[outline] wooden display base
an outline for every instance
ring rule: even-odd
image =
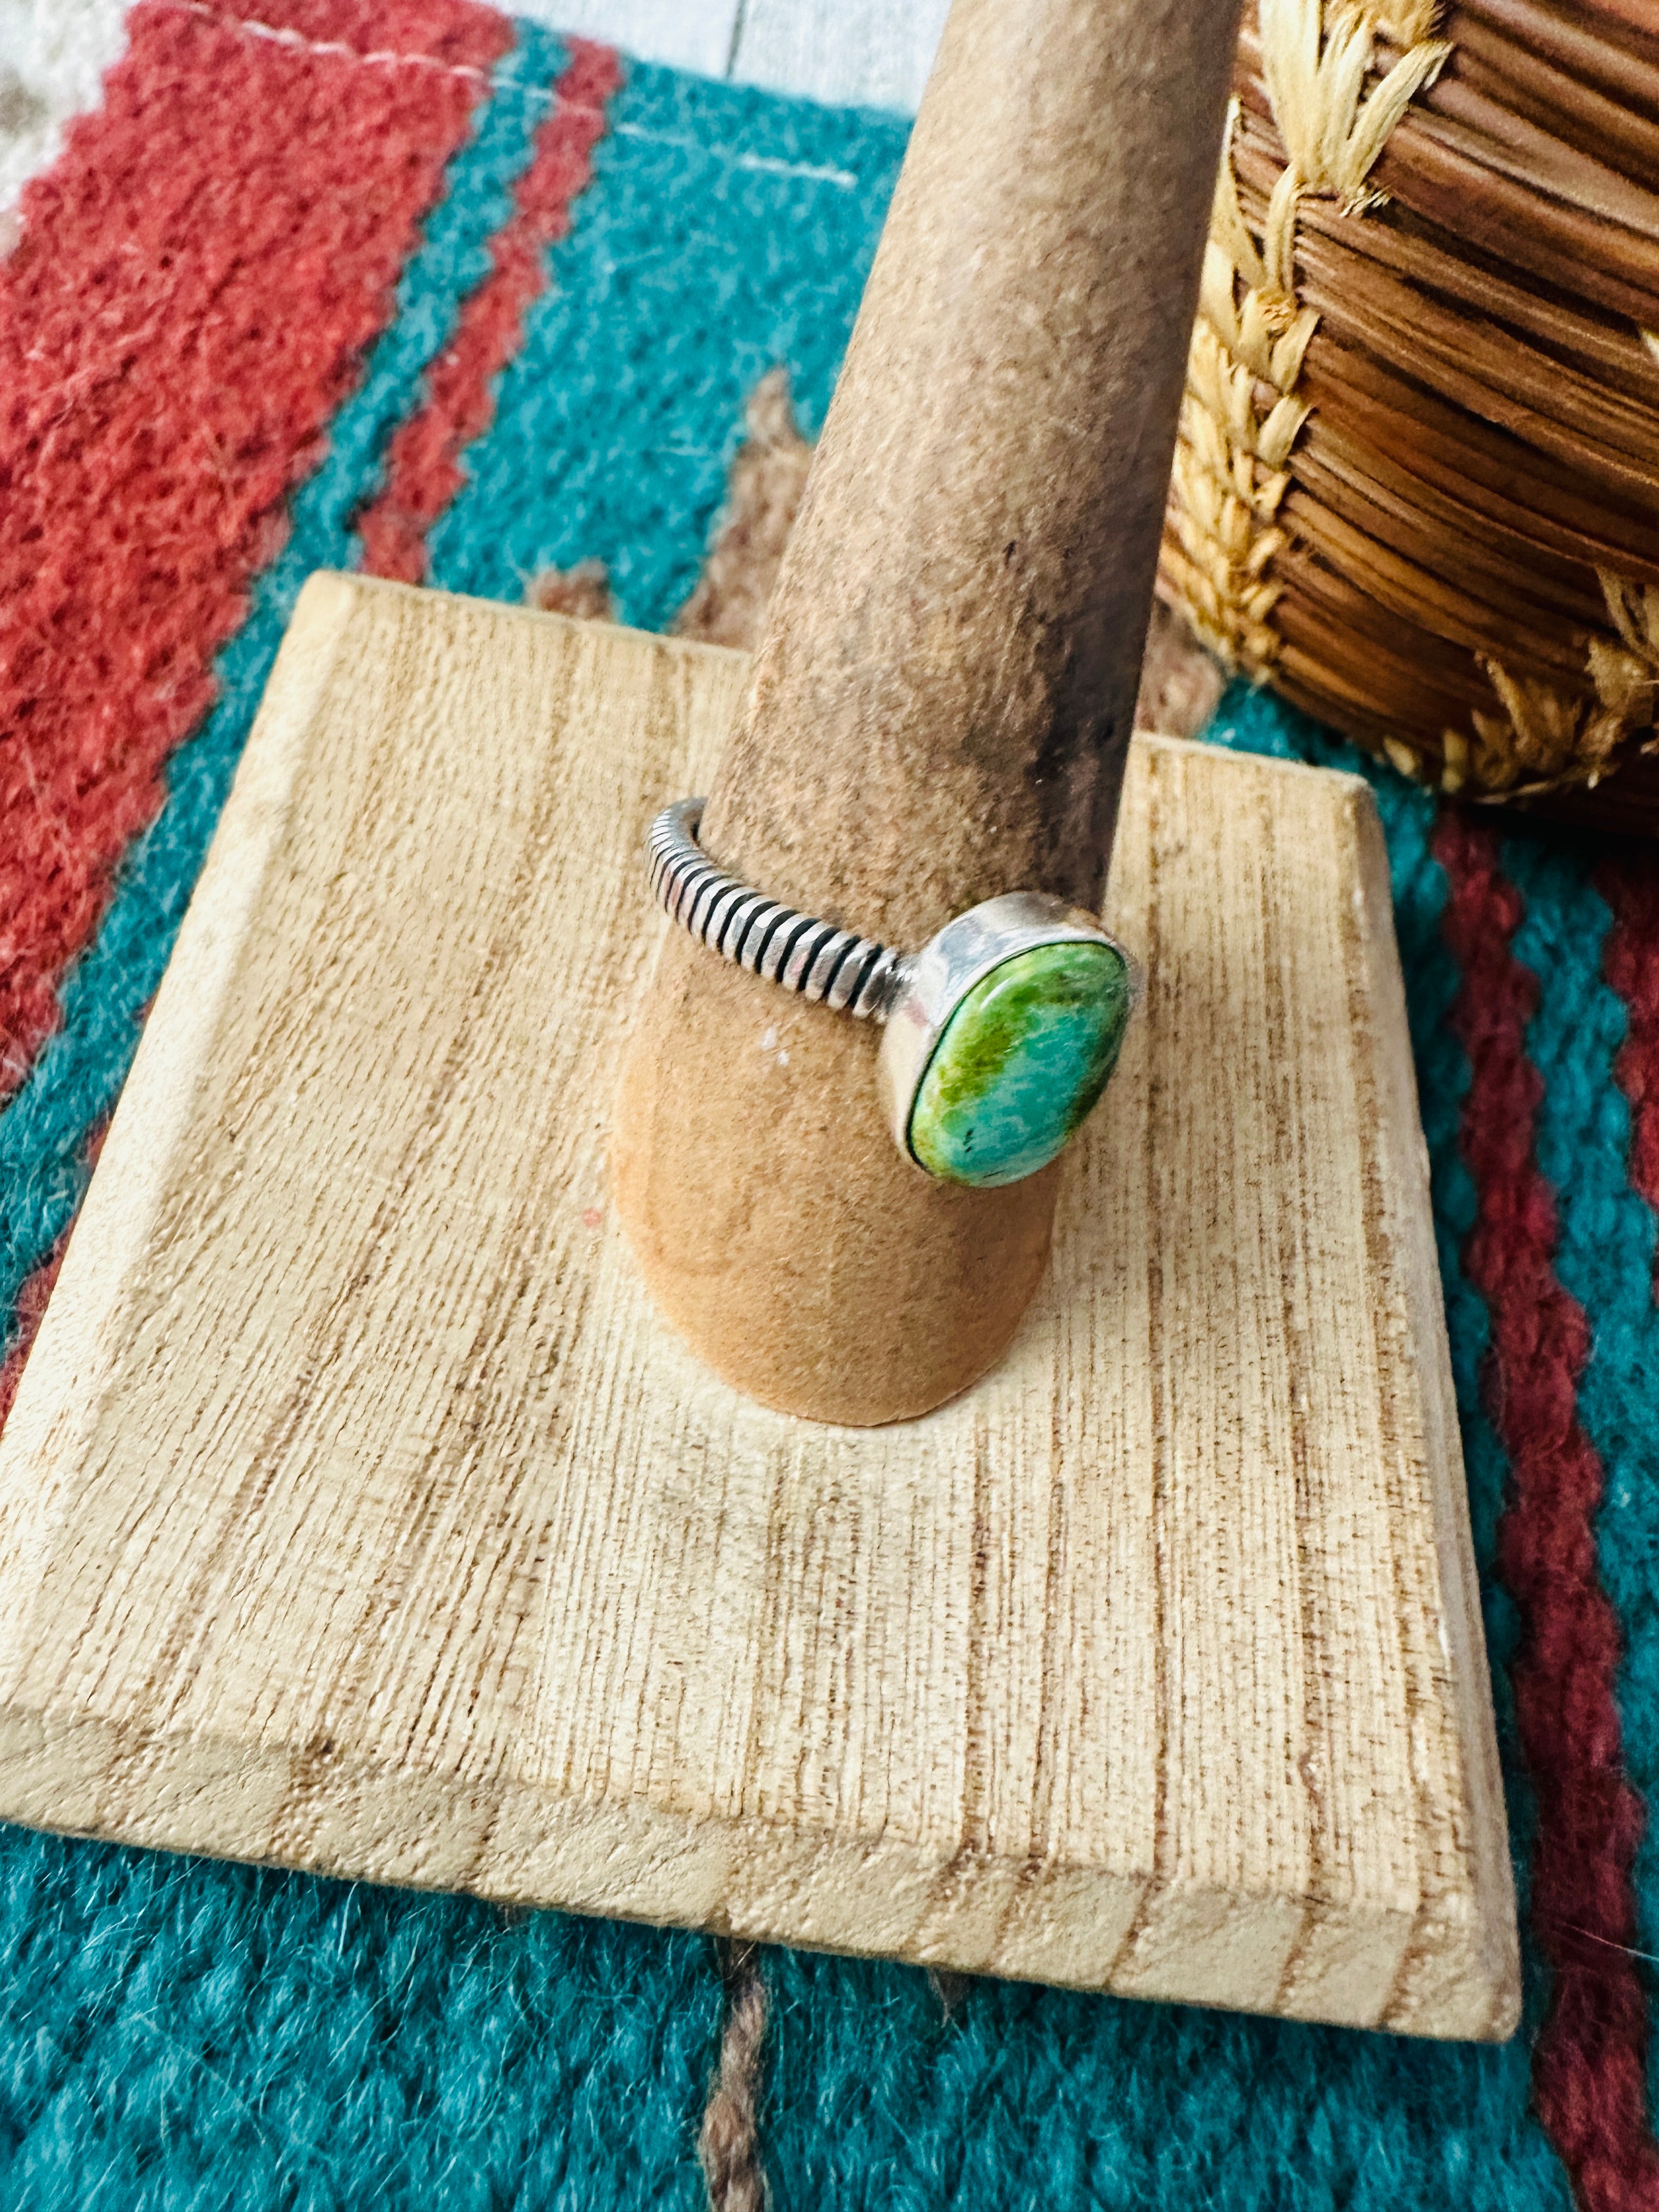
[[[1503,2036],[1516,2019],[1516,1942],[1505,1831],[1400,975],[1375,807],[1358,781],[1158,739],[1137,744],[1112,886],[1111,925],[1150,957],[1149,1005],[1066,1182],[1052,1274],[1010,1357],[964,1399],[914,1425],[873,1431],[817,1428],[746,1403],[702,1370],[653,1316],[606,1203],[605,1135],[624,1028],[661,930],[641,880],[641,830],[665,798],[704,787],[745,676],[738,654],[353,579],[307,586],[137,1060],[0,1452],[0,1815],[102,1837],[1079,1985],[1441,2035]],[[775,1032],[732,1043],[764,1062]]]

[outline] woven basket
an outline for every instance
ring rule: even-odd
[[[1227,667],[1259,678],[1410,775],[1445,789],[1652,833],[1659,823],[1659,0],[1468,0],[1442,10],[1424,0],[1265,0],[1247,10],[1193,346],[1161,567],[1161,587]]]

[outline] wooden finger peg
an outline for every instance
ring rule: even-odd
[[[781,900],[902,947],[917,947],[952,915],[1000,892],[1030,888],[1097,907],[1128,744],[1185,355],[1224,103],[1236,0],[957,0],[916,128],[757,657],[747,701],[714,783],[700,836],[715,860]],[[1009,1344],[1047,1264],[1059,1170],[994,1191],[933,1183],[899,1155],[876,1104],[873,1029],[787,997],[677,933],[666,943],[620,1090],[612,1152],[616,1196],[644,1273],[664,1312],[714,1369],[764,1403],[824,1420],[868,1425],[921,1414],[974,1382]]]

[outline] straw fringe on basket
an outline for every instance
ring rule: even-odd
[[[1264,0],[1247,15],[1192,347],[1162,563],[1163,587],[1227,667],[1263,678],[1413,776],[1478,797],[1527,800],[1596,785],[1622,768],[1601,810],[1607,819],[1650,786],[1659,828],[1659,761],[1641,770],[1659,703],[1659,31],[1639,0],[1587,0],[1571,21],[1538,0],[1473,0],[1443,11],[1420,0]]]

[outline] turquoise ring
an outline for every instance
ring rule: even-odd
[[[931,1176],[976,1188],[1021,1181],[1056,1158],[1094,1109],[1115,1069],[1137,992],[1136,971],[1126,951],[1087,914],[1046,895],[1018,891],[986,901],[948,922],[900,972],[878,1061],[878,1085],[885,1118],[902,1152]]]
[[[877,1072],[883,1114],[903,1156],[933,1178],[981,1188],[1018,1182],[1056,1158],[1093,1109],[1115,1068],[1139,984],[1131,956],[1089,914],[1042,893],[1018,891],[988,899],[951,921],[912,956],[775,901],[720,869],[696,842],[704,802],[692,798],[665,808],[653,823],[646,844],[653,890],[673,919],[726,959],[799,996],[885,1026]]]

